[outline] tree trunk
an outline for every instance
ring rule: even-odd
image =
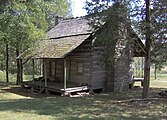
[[[158,78],[157,77],[157,64],[155,62],[154,74],[154,79]]]
[[[147,52],[145,59],[144,74],[144,82],[143,86],[142,97],[145,98],[148,96],[149,89],[150,79],[150,51],[151,43],[151,39],[150,35],[151,37],[150,28],[150,0],[146,0],[146,54]]]
[[[6,81],[8,84],[9,80],[9,74],[8,76],[9,68],[9,55],[8,48],[8,44],[6,44]]]
[[[17,60],[17,78],[16,85],[19,85],[20,83],[20,67],[19,60]],[[19,51],[20,50],[16,49],[16,57],[20,56],[19,55]]]

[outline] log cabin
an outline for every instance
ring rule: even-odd
[[[115,68],[111,70],[107,69],[105,65],[101,65],[99,61],[103,57],[100,53],[104,50],[100,45],[96,46],[95,44],[96,40],[96,31],[94,31],[89,23],[88,19],[85,17],[78,18],[66,19],[61,21],[53,28],[47,32],[48,39],[38,42],[37,45],[33,50],[22,53],[17,59],[20,63],[19,76],[22,85],[28,85],[33,88],[38,87],[40,92],[44,91],[54,91],[59,92],[63,94],[68,94],[79,91],[86,90],[97,92],[106,91],[110,91],[117,92],[121,91],[128,90],[131,78],[130,72],[130,65],[132,61],[133,57],[144,56],[145,52],[144,45],[137,35],[133,32],[130,33],[133,34],[134,38],[130,40],[121,43],[121,47],[117,44],[119,54],[115,63],[114,67]],[[33,74],[33,80],[29,81],[23,81],[23,68],[25,61],[32,60],[34,67],[34,60],[41,59],[43,65],[42,69],[43,69],[42,77],[35,79]]]

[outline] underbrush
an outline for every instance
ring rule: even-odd
[[[0,82],[6,82],[6,72],[4,71],[0,71]],[[16,82],[16,74],[10,74],[9,72],[9,82],[12,83]]]
[[[2,71],[0,71],[0,80],[1,82],[5,82],[6,78],[6,73]]]
[[[9,82],[12,83],[16,83],[17,75],[16,73],[14,74],[9,73]],[[4,82],[5,84],[6,80],[6,72],[5,71],[1,71],[0,69],[0,82]],[[25,81],[32,80],[32,75],[23,75],[23,80]],[[35,79],[36,78],[40,77],[40,75],[35,75]]]

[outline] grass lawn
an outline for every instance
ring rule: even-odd
[[[159,98],[158,93],[159,91],[167,89],[167,77],[162,78],[164,79],[151,80],[151,86],[149,99],[143,100],[141,98],[141,94],[142,88],[136,88],[127,92],[117,93],[106,93],[91,95],[83,97],[73,98],[48,95],[32,94],[28,91],[26,92],[22,90],[16,86],[12,85],[8,85],[4,83],[0,83],[0,119],[3,120],[80,120],[78,119],[85,120],[167,120],[167,99]]]

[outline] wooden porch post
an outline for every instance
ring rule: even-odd
[[[43,64],[44,64],[42,59],[40,59],[40,75],[44,75],[43,70]]]
[[[34,59],[32,59],[33,69],[33,85],[35,83],[34,78],[34,70],[35,72],[34,63]]]
[[[45,81],[45,87],[47,87],[47,76],[46,63],[46,59],[44,59],[44,69]]]
[[[67,68],[66,57],[64,60],[64,91],[66,89],[66,85],[67,77]]]

